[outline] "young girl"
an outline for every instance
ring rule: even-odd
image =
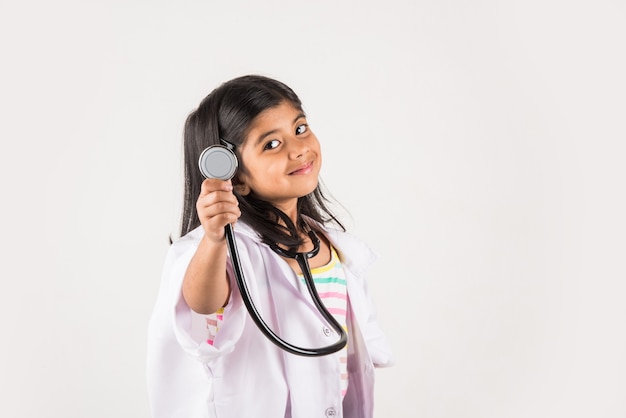
[[[366,245],[348,234],[328,208],[318,182],[322,159],[320,144],[309,126],[298,96],[283,83],[261,76],[244,76],[224,83],[207,96],[187,119],[184,132],[185,192],[181,238],[170,247],[165,264],[159,296],[150,322],[148,352],[148,380],[152,414],[154,418],[337,417],[364,418],[373,416],[374,366],[388,366],[392,361],[390,349],[378,325],[364,276],[374,257]],[[348,333],[348,346],[333,354],[317,357],[306,357],[289,353],[270,342],[251,320],[234,279],[234,272],[223,229],[233,223],[241,265],[254,303],[272,330],[287,342],[304,347],[321,347],[331,345],[338,337],[320,317],[304,284],[299,265],[294,259],[279,255],[269,247],[274,244],[286,250],[306,252],[313,248],[311,230],[319,237],[319,251],[309,262],[317,290],[325,305]],[[198,168],[198,159],[204,148],[225,142],[233,144],[240,164],[233,180],[204,179]]]

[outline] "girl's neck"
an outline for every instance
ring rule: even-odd
[[[287,203],[282,203],[278,204],[274,203],[274,206],[290,219],[292,223],[296,226],[296,228],[300,229],[298,211],[298,200],[296,199]],[[286,226],[281,220],[280,223]]]

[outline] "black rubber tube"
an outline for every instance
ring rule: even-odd
[[[343,328],[326,308],[318,295],[312,275],[309,266],[307,256],[303,253],[299,253],[294,257],[298,263],[304,275],[306,285],[315,305],[324,318],[339,335],[339,340],[335,343],[328,346],[316,348],[303,348],[291,344],[277,336],[269,326],[263,321],[250,296],[240,262],[232,226],[230,224],[225,227],[225,234],[229,251],[235,274],[235,279],[245,306],[254,322],[264,335],[273,343],[282,349],[293,354],[310,357],[315,357],[327,355],[337,352],[346,346],[347,342],[347,335]]]

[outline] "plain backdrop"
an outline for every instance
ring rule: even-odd
[[[299,94],[324,151],[323,181],[331,195],[347,210],[341,212],[350,231],[368,242],[380,257],[370,278],[380,320],[395,350],[397,366],[377,371],[376,417],[479,418],[626,417],[626,209],[624,160],[626,156],[626,5],[620,0],[462,0],[182,1],[2,1],[0,5],[0,132],[1,258],[0,269],[0,416],[9,417],[109,418],[149,416],[145,379],[146,331],[170,237],[177,237],[182,196],[181,141],[184,118],[217,84],[242,74],[257,73],[283,80]]]

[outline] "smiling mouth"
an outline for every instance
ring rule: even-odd
[[[289,175],[308,174],[312,169],[313,165],[313,161],[309,161],[309,162],[305,164],[297,169],[289,173]]]

